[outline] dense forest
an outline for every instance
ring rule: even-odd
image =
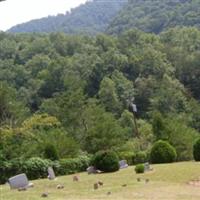
[[[68,36],[63,33],[53,33],[49,35],[39,34],[24,34],[16,35],[0,33],[0,88],[0,126],[0,154],[2,158],[7,160],[21,156],[25,158],[36,156],[45,157],[45,145],[52,144],[57,150],[59,158],[74,157],[82,152],[93,153],[103,149],[113,149],[117,151],[148,151],[154,141],[160,139],[165,139],[175,146],[178,156],[178,160],[187,160],[192,158],[192,145],[200,130],[199,79],[200,71],[199,67],[200,51],[200,31],[195,28],[175,28],[163,33],[159,36],[145,33],[135,30],[128,31],[117,37],[99,35],[95,38],[76,36]],[[128,110],[127,101],[134,98],[138,109],[137,117],[139,132],[139,138],[136,134],[132,115]]]
[[[8,32],[52,32],[63,31],[70,34],[78,34],[82,33],[91,35],[103,32],[111,34],[118,34],[130,29],[135,28],[148,32],[159,33],[170,28],[178,26],[193,26],[200,27],[200,0],[163,0],[165,1],[145,0],[117,0],[107,1],[95,0],[93,1],[89,1],[85,4],[81,5],[78,7],[65,14],[61,14],[56,16],[52,16],[32,21],[12,27]]]
[[[107,1],[97,0],[92,0],[94,1],[89,1],[83,4],[78,7],[73,9],[65,14],[60,14],[56,16],[48,16],[48,17],[36,20],[33,20],[29,22],[12,27],[8,32],[54,32],[61,31],[70,34],[90,34],[90,35],[105,31],[109,24],[115,16],[118,11],[126,4],[127,0],[111,0]]]
[[[154,1],[132,0],[120,12],[107,30],[110,34],[99,33],[94,37],[89,34],[104,31],[109,21],[123,3],[111,1],[109,5],[116,7],[110,13],[105,11],[107,3],[103,1],[99,10],[98,1],[87,3],[62,16],[51,17],[15,27],[11,31],[52,31],[54,20],[58,19],[61,30],[70,33],[85,33],[83,34],[67,34],[63,32],[45,33],[23,33],[17,34],[0,32],[0,173],[9,173],[0,182],[5,182],[11,173],[18,173],[14,169],[18,169],[17,159],[25,160],[35,158],[56,160],[73,159],[82,156],[89,157],[101,150],[114,150],[122,160],[139,154],[140,162],[148,161],[150,151],[155,142],[161,140],[166,141],[174,147],[177,154],[177,161],[193,160],[193,144],[199,136],[200,122],[200,31],[198,27],[199,0]],[[130,112],[130,101],[137,105],[137,113]],[[33,165],[32,159],[28,166],[40,166],[37,159]],[[63,26],[67,17],[69,17],[68,25]],[[88,22],[80,24],[76,19],[83,20]],[[70,164],[66,160],[67,166],[77,166],[74,164]],[[79,168],[85,171],[85,165]],[[99,24],[102,18],[105,23]]]
[[[108,28],[107,32],[110,33],[117,34],[129,29],[133,28],[137,28],[146,32],[160,33],[164,30],[177,26],[193,26],[200,27],[200,0],[165,0],[161,1],[157,0],[129,0],[129,2],[117,15]]]

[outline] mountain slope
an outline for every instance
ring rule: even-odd
[[[127,1],[128,0],[111,0],[107,1],[101,0],[92,0],[94,1],[89,1],[84,4],[76,8],[71,10],[72,11],[65,14],[60,14],[56,16],[51,16],[37,20],[33,20],[29,22],[12,27],[8,32],[50,32],[63,31],[67,33],[74,34],[79,33],[94,34],[99,32],[103,32],[119,10],[120,10]]]
[[[159,33],[168,28],[178,26],[193,26],[200,27],[200,0],[165,0],[161,1],[157,0],[129,0],[129,3],[120,11],[112,22],[106,32],[113,34],[117,34],[129,29],[133,28],[137,28],[146,32],[150,32]]]

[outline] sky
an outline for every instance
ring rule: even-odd
[[[59,13],[64,13],[72,8],[76,7],[82,3],[86,3],[86,0],[5,0],[7,1],[0,2],[0,30],[6,31],[8,29],[17,24],[29,21],[29,20],[36,19],[50,15],[55,15]]]

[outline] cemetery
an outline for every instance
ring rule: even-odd
[[[33,187],[28,187],[29,182],[24,174],[11,178],[8,183],[0,186],[1,190],[0,191],[1,200],[19,200],[23,199],[32,200],[36,200],[45,198],[52,200],[63,200],[68,199],[72,200],[105,199],[134,199],[138,200],[145,199],[153,199],[157,200],[162,199],[173,199],[177,200],[186,199],[193,199],[195,200],[200,199],[200,183],[199,162],[178,162],[180,163],[153,165],[149,165],[145,162],[145,172],[141,174],[136,174],[134,170],[135,166],[129,166],[112,173],[98,173],[88,174],[88,172],[78,173],[70,175],[56,177],[52,168],[48,169],[49,174],[47,178],[31,181]],[[17,189],[22,187],[27,187],[25,190]]]

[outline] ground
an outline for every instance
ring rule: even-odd
[[[0,186],[0,200],[35,200],[42,199],[41,194],[45,192],[50,193],[47,199],[52,200],[94,200],[98,199],[113,200],[181,200],[200,200],[200,186],[189,185],[188,182],[192,180],[196,180],[200,178],[200,163],[190,162],[184,162],[180,163],[156,165],[153,165],[153,171],[141,175],[135,174],[133,166],[115,173],[92,175],[85,173],[76,174],[79,176],[79,182],[73,182],[73,175],[69,176],[58,177],[56,181],[42,180],[33,181],[35,186],[27,191],[19,192],[14,190],[10,190],[9,186],[7,185]],[[101,181],[105,184],[97,190],[93,190],[93,183]],[[62,190],[55,189],[58,184],[62,184],[66,187]],[[141,178],[141,182],[137,182],[137,178]],[[146,178],[150,180],[148,183],[145,183]],[[124,183],[128,186],[123,187]]]

